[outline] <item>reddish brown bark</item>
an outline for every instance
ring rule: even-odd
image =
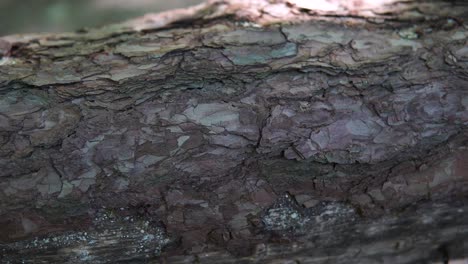
[[[9,36],[0,40],[0,201],[2,250],[6,261],[80,262],[141,261],[159,256],[171,263],[200,260],[204,262],[272,261],[281,257],[307,263],[348,262],[351,257],[358,263],[386,260],[408,262],[465,256],[466,242],[467,139],[466,126],[468,121],[467,72],[467,6],[461,2],[388,2],[377,5],[368,1],[324,1],[313,8],[308,1],[214,1],[189,9],[168,12],[85,32],[50,35]]]

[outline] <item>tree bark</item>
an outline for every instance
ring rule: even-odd
[[[467,5],[461,1],[277,1],[247,0],[239,1],[212,1],[192,8],[151,15],[116,25],[72,33],[6,36],[0,39],[0,250],[6,263],[120,262],[215,263],[352,263],[445,261],[465,257],[468,250],[467,202],[468,176],[467,126],[468,122],[468,90]]]

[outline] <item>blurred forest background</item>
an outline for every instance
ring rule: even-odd
[[[53,32],[72,31],[88,27],[94,27],[119,22],[136,17],[140,16],[146,13],[158,12],[176,8],[180,8],[197,4],[202,2],[202,0],[0,0],[0,36],[20,33]]]

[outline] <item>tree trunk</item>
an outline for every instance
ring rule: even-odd
[[[150,260],[171,263],[374,263],[378,262],[403,263],[438,261],[467,257],[468,247],[468,150],[468,66],[467,29],[468,5],[462,1],[357,1],[245,0],[241,1],[212,1],[193,8],[152,15],[124,23],[75,33],[8,36],[0,39],[0,249],[5,263],[144,262]]]

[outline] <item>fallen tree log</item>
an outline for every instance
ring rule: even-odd
[[[12,263],[93,262],[143,262],[148,260],[187,263],[229,263],[285,260],[301,263],[343,262],[370,263],[386,261],[404,263],[467,257],[467,204],[468,174],[467,129],[468,119],[468,91],[467,4],[457,1],[314,1],[244,1],[213,1],[191,8],[153,15],[116,25],[70,33],[7,36],[0,39],[0,236],[3,261]]]

